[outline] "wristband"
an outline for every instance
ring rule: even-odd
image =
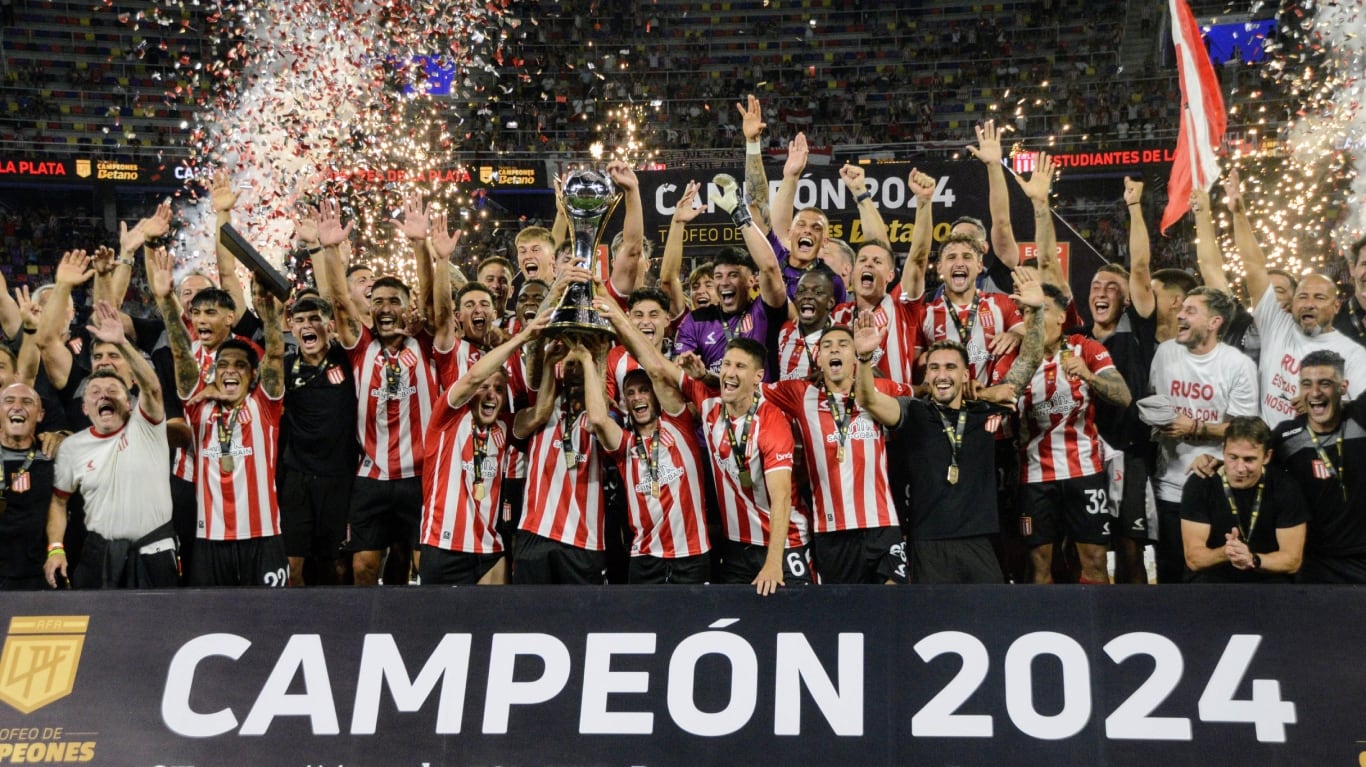
[[[857,361],[865,364],[873,362],[874,358],[873,353],[868,355],[856,355]]]
[[[65,557],[65,553],[64,549],[55,549],[48,552],[47,559],[51,559],[55,556],[60,555]]]
[[[48,545],[47,550],[50,552],[56,550],[64,550],[64,544],[59,542],[57,543],[52,543]]]
[[[121,255],[116,260],[116,265],[122,265],[131,268],[134,266],[135,262],[133,258]]]
[[[762,155],[762,146],[760,141],[756,139],[757,140],[746,140],[746,156],[757,155]]]
[[[871,199],[872,195],[871,192],[865,190],[863,193],[859,194],[854,197],[856,204],[861,203],[864,201]]]
[[[146,248],[154,249],[158,248],[165,247],[167,242],[167,238],[163,236],[164,237],[150,237],[145,239],[144,246]]]
[[[1137,207],[1141,204],[1139,203],[1130,203],[1129,202],[1128,207]]]

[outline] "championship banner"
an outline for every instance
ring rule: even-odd
[[[208,767],[608,765],[614,767],[693,767],[697,764],[890,767],[908,765],[1353,765],[1366,762],[1366,671],[1359,658],[1366,621],[1366,592],[1357,587],[1254,586],[807,587],[758,598],[749,587],[511,587],[10,593],[0,602],[0,763]]]

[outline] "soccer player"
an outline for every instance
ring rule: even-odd
[[[122,320],[113,306],[101,300],[92,317],[91,336],[121,352],[139,389],[139,396],[133,404],[127,383],[113,371],[102,369],[90,375],[82,400],[92,427],[65,440],[59,452],[47,526],[49,549],[44,575],[54,589],[68,574],[68,563],[62,543],[68,524],[67,498],[78,492],[83,498],[87,532],[80,562],[69,575],[75,588],[173,588],[179,583],[179,544],[173,527],[166,417],[162,391],[154,370],[125,336]],[[36,456],[30,449],[24,465],[14,477],[28,474]],[[10,495],[9,513],[15,512],[15,496]],[[4,407],[8,389],[0,399]]]
[[[831,314],[836,305],[832,274],[826,268],[814,268],[804,273],[798,282],[793,302],[796,312],[796,319],[785,322],[779,334],[778,346],[779,380],[804,380],[817,371],[816,354],[821,335],[831,326]]]

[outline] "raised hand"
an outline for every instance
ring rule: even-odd
[[[685,352],[676,357],[674,361],[689,377],[700,380],[706,377],[708,373],[707,369],[700,356],[693,352]]]
[[[119,345],[127,342],[121,317],[116,309],[106,301],[99,301],[95,306],[91,316],[91,324],[86,325],[90,335],[99,341]]]
[[[614,160],[607,165],[606,170],[615,185],[621,190],[627,192],[636,191],[639,187],[639,182],[636,173],[626,162],[619,160]]]
[[[294,236],[295,240],[309,245],[313,245],[319,242],[318,225],[318,209],[305,203],[300,203],[296,208],[296,214],[294,220]]]
[[[783,173],[785,177],[794,177],[800,175],[806,166],[809,153],[808,143],[804,133],[800,131],[789,144],[787,158],[784,164]]]
[[[747,97],[747,104],[736,104],[742,118],[742,133],[747,141],[754,141],[759,139],[766,125],[762,117],[762,110],[758,98],[752,94]]]
[[[679,223],[687,223],[693,221],[702,212],[703,208],[695,206],[700,185],[696,180],[690,180],[682,195],[676,205],[672,220]]]
[[[390,222],[410,240],[425,240],[429,234],[430,226],[428,211],[424,205],[421,192],[413,190],[404,200],[402,211],[402,220],[391,220]]]
[[[106,275],[114,271],[117,265],[117,254],[113,249],[103,245],[96,248],[91,260],[91,265],[97,275]]]
[[[854,336],[854,347],[856,355],[865,356],[873,354],[880,348],[887,333],[887,328],[879,326],[871,312],[864,312],[853,322]]]
[[[1144,183],[1126,176],[1124,179],[1124,186],[1123,199],[1126,205],[1132,205],[1140,203],[1144,187]]]
[[[1028,181],[1023,180],[1022,176],[1015,176],[1017,182],[1030,200],[1037,203],[1047,203],[1056,169],[1052,156],[1045,152],[1039,152],[1036,159],[1035,169]]]
[[[443,209],[432,211],[429,216],[430,221],[432,245],[439,259],[444,262],[450,260],[458,245],[462,235],[462,231],[458,229],[452,233],[448,228],[448,213]]]
[[[1243,193],[1241,187],[1240,175],[1236,166],[1231,166],[1224,182],[1224,188],[1226,195],[1227,205],[1230,210],[1237,213],[1243,209]]]
[[[31,293],[28,285],[19,285],[14,292],[15,298],[20,310],[23,328],[30,331],[36,329],[41,313],[41,308],[39,304],[31,299]]]
[[[908,177],[908,186],[921,205],[930,203],[937,187],[937,182],[934,177],[913,168]]]
[[[341,207],[337,199],[329,199],[323,201],[317,210],[317,218],[316,222],[317,234],[320,244],[325,247],[336,246],[348,239],[354,226],[354,221],[348,223],[344,228],[341,224]]]
[[[74,287],[84,283],[93,277],[95,272],[91,267],[91,259],[84,250],[74,250],[64,254],[56,269],[55,276],[56,283]]]
[[[867,191],[866,178],[866,171],[860,166],[846,163],[839,170],[839,175],[851,194],[857,197]]]
[[[154,296],[159,299],[171,296],[173,289],[173,262],[165,248],[159,248],[149,251],[146,260],[146,266],[149,285]]]
[[[966,148],[975,157],[985,164],[1001,163],[1003,159],[1003,153],[1001,139],[1004,129],[998,130],[994,120],[987,120],[975,128],[978,143],[976,147],[970,145]]]
[[[1013,272],[1016,291],[1010,297],[1019,306],[1040,309],[1044,306],[1047,299],[1042,287],[1042,283],[1030,269],[1018,269]]]
[[[238,193],[234,190],[231,176],[225,169],[214,172],[211,183],[210,196],[212,207],[216,213],[227,213],[233,209],[238,199]]]

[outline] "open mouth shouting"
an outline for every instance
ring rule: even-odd
[[[381,311],[374,316],[374,320],[376,331],[382,334],[390,334],[401,330],[402,326],[398,315],[390,311]]]
[[[497,393],[489,392],[480,399],[478,406],[478,417],[480,422],[484,424],[492,423],[496,419],[501,408],[502,402]]]
[[[212,326],[206,323],[195,323],[195,331],[197,339],[203,342],[207,342],[211,340],[213,335],[213,330]]]
[[[1092,300],[1091,306],[1093,318],[1109,318],[1112,304],[1108,298],[1097,298]]]
[[[1332,402],[1330,397],[1319,395],[1311,395],[1305,398],[1305,403],[1310,420],[1319,423],[1328,421],[1331,417],[1332,413]]]
[[[815,298],[807,297],[802,297],[796,302],[796,306],[799,319],[808,323],[814,320],[818,314],[818,302]]]
[[[795,245],[796,253],[804,260],[810,260],[816,258],[815,243],[814,238],[808,235],[804,235],[797,238]]]
[[[218,379],[218,383],[225,394],[234,399],[238,398],[243,394],[246,383],[242,375],[235,371],[224,371],[219,373]]]
[[[858,276],[860,292],[866,295],[874,291],[876,287],[876,276],[874,272],[870,270],[863,270]]]
[[[960,293],[964,292],[969,288],[971,281],[969,270],[966,266],[954,266],[950,269],[949,278],[949,284],[952,290],[956,293]]]
[[[727,311],[733,311],[738,305],[738,292],[732,287],[724,287],[717,290],[720,306]]]
[[[321,335],[315,330],[310,328],[300,329],[298,337],[299,344],[305,351],[312,352],[316,351],[321,345]]]
[[[28,413],[22,409],[12,409],[7,413],[8,424],[16,426],[22,426],[28,423],[29,419]]]

